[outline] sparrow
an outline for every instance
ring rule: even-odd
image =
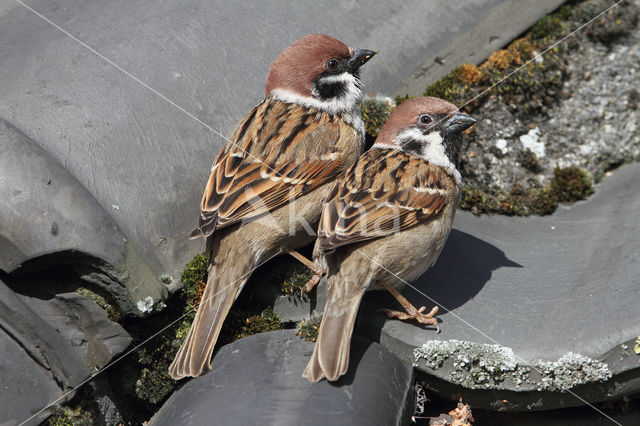
[[[294,250],[313,242],[324,202],[340,176],[357,160],[364,148],[364,126],[358,106],[362,85],[358,70],[377,52],[363,49],[352,49],[340,41],[327,35],[313,34],[297,40],[278,55],[271,65],[265,82],[265,98],[239,124],[228,142],[215,158],[200,206],[199,224],[191,237],[206,237],[206,251],[210,256],[207,283],[192,325],[169,370],[170,376],[175,379],[206,374],[211,368],[210,360],[222,325],[232,305],[254,269],[276,255],[288,252],[314,269],[314,264]]]
[[[437,306],[428,313],[423,313],[426,307],[416,308],[397,290],[404,282],[416,279],[435,263],[449,235],[461,191],[461,175],[458,169],[458,158],[461,145],[461,132],[477,122],[470,116],[459,112],[455,105],[437,98],[425,97],[406,101],[397,107],[381,130],[372,148],[363,154],[339,182],[329,196],[321,218],[313,254],[314,262],[324,268],[327,274],[326,304],[314,350],[303,374],[311,383],[324,379],[335,381],[348,370],[350,342],[358,309],[365,291],[387,289],[401,304],[406,311],[385,310],[390,318],[411,319],[438,327]]]

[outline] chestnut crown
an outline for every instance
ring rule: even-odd
[[[362,49],[352,49],[341,41],[327,35],[319,34],[311,34],[296,41],[280,53],[272,63],[265,84],[265,92],[267,97],[285,98],[291,100],[308,103],[333,112],[342,111],[354,106],[360,94],[361,86],[359,75],[359,68],[377,53],[373,51]]]
[[[430,97],[424,97],[407,100],[397,107],[393,112],[386,123],[380,131],[373,147],[399,149],[423,158],[427,161],[445,168],[459,181],[461,179],[458,170],[458,159],[462,141],[461,133],[475,123],[476,119],[459,111],[455,105],[442,99]]]

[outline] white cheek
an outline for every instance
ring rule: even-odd
[[[329,75],[322,77],[317,81],[326,84],[342,83],[347,85],[356,84],[356,80],[355,76],[347,72],[344,72],[339,74]]]
[[[331,114],[348,113],[354,112],[357,107],[357,103],[361,95],[361,89],[356,77],[346,71],[340,74],[322,77],[320,81],[325,84],[343,83],[345,87],[345,93],[339,97],[327,100],[318,99],[318,94],[314,87],[312,90],[313,97],[306,96],[295,93],[288,90],[279,88],[271,91],[271,96],[276,99],[296,103],[300,105],[312,107],[325,111]],[[356,123],[359,127],[361,119],[358,119]]]
[[[416,128],[412,128],[399,133],[396,139],[396,144],[401,145],[402,140],[411,139],[420,141],[422,145],[421,157],[430,163],[444,168],[453,176],[459,185],[462,180],[461,176],[455,165],[450,160],[445,151],[444,142],[442,137],[438,131],[434,131],[426,135]]]

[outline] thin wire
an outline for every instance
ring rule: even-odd
[[[79,384],[72,388],[61,396],[47,404],[41,409],[17,425],[21,426],[37,416],[41,413],[69,395],[74,392],[79,388],[92,380],[97,376],[105,371],[162,333],[187,316],[196,310],[192,307],[191,309],[137,345],[90,376]],[[257,269],[281,253],[277,253],[256,266],[236,280],[208,298],[200,302],[200,306],[204,302],[211,300],[215,296],[221,293],[254,272]]]
[[[500,345],[500,343],[476,327],[465,320],[454,312],[432,298],[384,266],[360,250],[356,250],[357,253],[369,259],[371,263],[375,264],[421,295],[428,299],[433,303],[441,306],[457,319],[495,344]],[[569,389],[566,391],[578,399],[598,412],[613,422],[621,426],[622,425],[602,411]],[[518,355],[514,353],[515,357],[542,375],[541,371],[533,365]]]

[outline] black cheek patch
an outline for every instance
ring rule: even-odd
[[[402,142],[401,143],[401,144],[403,151],[414,154],[419,156],[422,154],[422,150],[423,148],[422,143],[414,139],[409,139]]]
[[[346,89],[344,83],[340,82],[325,84],[321,83],[316,83],[315,88],[318,94],[321,99],[328,99],[340,97],[346,93]]]

